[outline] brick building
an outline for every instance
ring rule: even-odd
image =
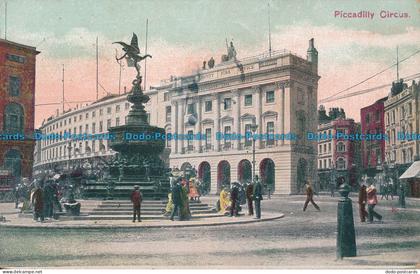
[[[361,126],[362,134],[385,134],[384,111],[384,103],[387,99],[387,97],[378,100],[374,103],[361,109]],[[372,141],[368,141],[362,140],[362,158],[363,168],[366,170],[375,168],[384,164],[385,158],[385,141],[382,137],[381,139]]]
[[[318,174],[322,190],[328,188],[328,185],[335,181],[339,177],[345,177],[352,186],[356,184],[355,172],[354,170],[358,162],[358,151],[357,142],[346,138],[337,138],[337,134],[353,135],[358,132],[358,126],[353,119],[346,118],[344,110],[336,108],[331,108],[327,114],[324,107],[320,106],[318,113],[319,124],[318,127]]]
[[[39,52],[35,48],[6,40],[0,39],[0,169],[3,174],[7,172],[16,178],[32,176],[33,152],[35,143],[33,139],[34,125],[35,82],[36,60],[36,56]]]

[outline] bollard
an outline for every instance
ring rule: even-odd
[[[337,249],[337,258],[341,259],[344,257],[356,257],[356,247],[355,232],[353,215],[352,204],[351,200],[348,196],[351,189],[347,183],[343,183],[339,188],[339,192],[342,197],[338,203],[337,216],[337,241],[336,245]]]
[[[399,206],[402,208],[406,208],[405,195],[405,190],[404,183],[402,182],[400,183],[399,200]]]

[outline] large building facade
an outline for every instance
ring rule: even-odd
[[[222,56],[222,62],[216,65],[211,61],[195,74],[182,77],[175,77],[162,81],[161,85],[145,92],[152,98],[146,105],[151,124],[164,128],[166,132],[174,138],[166,138],[167,149],[165,153],[169,158],[169,167],[182,169],[195,168],[200,178],[211,182],[210,193],[218,193],[224,185],[237,181],[251,180],[253,165],[253,138],[238,138],[239,133],[243,136],[252,132],[252,127],[256,126],[255,136],[255,173],[261,177],[264,183],[277,193],[289,194],[300,192],[306,179],[316,177],[316,143],[306,139],[306,131],[316,132],[317,128],[316,114],[318,79],[317,69],[318,63],[318,53],[311,38],[306,59],[285,51],[268,53],[243,59],[236,58],[236,52],[232,46],[227,55]],[[82,107],[51,117],[41,125],[40,131],[45,134],[54,133],[106,133],[108,127],[123,124],[130,107],[125,95],[105,98],[90,105]],[[76,142],[67,140],[43,140],[38,143],[35,158],[40,160],[35,165],[37,170],[53,169],[80,166],[87,161],[96,165],[114,154],[109,148],[106,140],[85,140]]]
[[[204,69],[193,75],[174,80],[167,92],[172,104],[166,107],[171,110],[169,131],[181,134],[193,134],[200,133],[208,137],[194,140],[172,140],[170,160],[171,165],[182,169],[188,166],[197,169],[199,177],[211,179],[211,193],[218,193],[224,185],[230,182],[251,180],[252,169],[255,168],[255,174],[259,175],[264,183],[277,193],[288,194],[301,192],[305,179],[316,177],[316,143],[306,140],[306,131],[316,132],[317,85],[319,77],[317,73],[317,52],[311,39],[306,60],[288,52],[278,52],[244,59],[239,62],[235,60],[224,62],[211,69]],[[254,166],[253,164],[252,140],[234,137],[252,132],[253,125],[257,126],[255,142],[256,149]],[[271,140],[264,139],[263,134],[296,135],[297,139],[290,138]],[[223,137],[232,136],[232,139]]]
[[[419,98],[420,90],[419,84],[413,81],[413,83],[409,86],[403,83],[393,84],[393,88],[388,98],[384,103],[385,117],[385,127],[388,138],[385,145],[385,159],[388,164],[407,165],[412,163],[415,159],[415,158],[420,156],[420,141],[418,138],[420,128],[419,124],[420,114]]]
[[[0,39],[0,168],[3,173],[8,173],[15,178],[19,178],[24,177],[29,178],[32,176],[33,154],[35,142],[32,137],[34,130],[35,77],[36,65],[36,56],[39,52],[35,48],[6,40]]]

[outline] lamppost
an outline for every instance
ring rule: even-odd
[[[251,125],[251,130],[253,134],[252,139],[253,148],[252,153],[253,157],[252,164],[253,165],[252,180],[256,179],[255,178],[256,173],[255,170],[256,163],[255,156],[256,150],[255,146],[256,140],[254,136],[257,130],[258,126],[255,122]]]
[[[68,159],[67,166],[67,170],[70,171],[71,154],[72,147],[71,142],[70,140],[67,148],[68,150]]]

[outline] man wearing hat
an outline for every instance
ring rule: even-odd
[[[141,222],[141,218],[140,217],[141,213],[141,209],[142,195],[139,189],[139,186],[135,184],[133,192],[131,194],[131,200],[133,204],[133,222],[137,221],[136,220],[136,214],[137,216],[138,222]]]

